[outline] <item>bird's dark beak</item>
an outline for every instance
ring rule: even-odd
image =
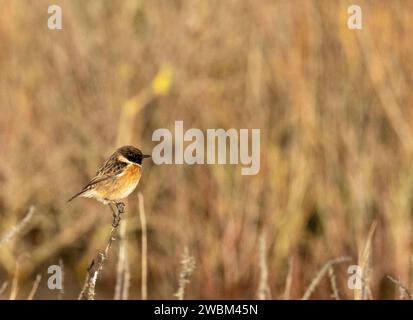
[[[143,158],[150,158],[152,156],[150,155],[143,155]]]

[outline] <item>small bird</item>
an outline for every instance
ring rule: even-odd
[[[90,181],[82,190],[70,198],[68,202],[78,197],[94,198],[111,208],[113,215],[113,226],[116,227],[120,220],[120,214],[124,212],[124,204],[120,200],[127,198],[134,190],[137,186],[141,177],[142,171],[142,160],[151,156],[145,155],[139,149],[132,146],[123,146],[115,151],[97,172],[95,176]],[[114,205],[118,211],[115,210]]]

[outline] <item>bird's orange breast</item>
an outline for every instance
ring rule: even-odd
[[[120,200],[125,198],[132,192],[133,192],[139,182],[141,175],[141,167],[138,165],[128,165],[118,177],[109,180],[98,187],[96,189],[100,197],[108,200],[115,201]]]

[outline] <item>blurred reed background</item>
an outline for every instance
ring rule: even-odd
[[[174,120],[184,120],[185,128],[261,128],[261,172],[255,176],[241,176],[238,166],[174,165],[157,166],[150,162],[145,164],[143,177],[138,188],[145,200],[148,244],[148,298],[174,298],[181,270],[180,260],[187,247],[196,264],[185,292],[185,298],[300,299],[326,261],[348,255],[352,260],[335,265],[333,273],[341,298],[350,299],[357,296],[347,285],[349,264],[363,264],[369,271],[369,298],[399,298],[399,291],[385,276],[391,274],[408,288],[413,281],[411,257],[413,169],[412,165],[413,75],[413,1],[342,1],[282,0],[242,1],[194,0],[54,1],[0,0],[0,237],[22,220],[31,206],[36,207],[33,217],[16,237],[0,245],[0,287],[6,282],[1,298],[26,298],[38,273],[42,276],[35,299],[57,299],[60,293],[47,289],[47,267],[62,262],[64,266],[64,299],[76,299],[81,289],[88,264],[103,247],[110,229],[111,214],[109,209],[92,200],[79,199],[69,204],[65,201],[89,180],[105,158],[120,144],[131,143],[149,153],[154,146],[151,133],[158,128],[174,129]],[[128,200],[125,237],[130,275],[129,299],[141,299],[141,229],[136,191]],[[116,242],[97,285],[97,298],[113,298],[119,249]],[[347,29],[347,6],[358,3],[363,8],[363,31]],[[63,30],[47,30],[47,8],[51,3],[61,5],[63,12]],[[317,284],[309,298],[332,298],[331,278],[326,275]]]

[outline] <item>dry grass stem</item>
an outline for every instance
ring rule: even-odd
[[[31,290],[28,296],[27,300],[33,300],[34,297],[38,289],[42,276],[39,274],[38,273],[34,282]]]
[[[31,261],[31,265],[25,265],[23,269],[22,269],[24,273],[30,273],[37,267],[46,260],[64,248],[69,246],[83,235],[90,231],[96,224],[98,217],[98,213],[93,213],[85,215],[79,219],[72,225],[67,227],[60,233],[56,236],[51,239],[40,246],[35,248],[31,254],[32,259]]]
[[[410,291],[413,291],[413,255],[411,255],[410,258]]]
[[[293,267],[293,259],[291,258],[289,259],[288,268],[288,272],[287,274],[285,287],[284,294],[284,300],[288,300],[291,299],[291,289],[292,285]]]
[[[388,84],[394,79],[391,77],[376,76],[379,74],[384,74],[388,73],[387,66],[387,62],[382,60],[380,54],[376,48],[369,32],[365,32],[356,34],[363,58],[367,68],[367,72],[373,86],[378,97],[385,114],[388,118],[389,122],[393,128],[397,135],[403,148],[409,153],[413,152],[413,146],[412,131],[408,121],[407,122],[398,103],[395,93],[392,89],[392,85]]]
[[[17,296],[18,290],[18,286],[19,268],[19,264],[17,261],[15,265],[15,270],[12,282],[10,295],[9,300],[15,300]]]
[[[125,265],[125,254],[126,248],[124,244],[124,239],[126,227],[125,224],[125,220],[124,223],[120,226],[119,239],[119,253],[117,266],[116,277],[116,283],[114,296],[114,300],[121,300],[121,295],[123,284],[123,276]]]
[[[267,252],[265,235],[264,234],[260,236],[259,243],[259,261],[260,275],[259,286],[257,294],[258,299],[260,300],[264,300],[271,299],[271,294],[270,289],[268,283],[268,268],[266,256]]]
[[[354,290],[355,300],[363,299],[364,300],[368,299],[372,299],[372,295],[371,290],[369,285],[370,281],[371,265],[371,261],[372,257],[371,256],[372,244],[374,236],[375,231],[377,226],[377,222],[375,220],[370,227],[365,246],[361,255],[361,258],[359,258],[359,265],[362,271],[362,286],[361,290]]]
[[[175,299],[181,270],[182,253],[186,244],[197,262],[188,286],[183,279],[184,298],[197,297],[205,299],[302,299],[338,299],[407,298],[406,291],[386,278],[388,271],[413,294],[412,222],[413,157],[413,42],[408,38],[413,30],[413,1],[362,1],[362,30],[349,30],[348,22],[358,18],[349,12],[350,1],[247,1],[163,1],[161,9],[158,1],[89,1],[83,6],[77,1],[62,1],[64,37],[58,32],[45,32],[47,1],[0,1],[0,153],[3,157],[0,173],[0,298],[26,299],[39,272],[43,276],[34,299],[65,299],[73,297],[84,299],[89,297],[117,299]],[[114,150],[123,145],[133,145],[155,158],[144,160],[141,183],[129,197],[138,211],[128,216],[125,240],[122,221],[107,257],[104,252],[112,228],[101,220],[110,218],[95,201],[81,198],[67,204],[66,199],[76,192]],[[64,290],[47,290],[45,267],[64,256]],[[353,261],[327,268],[321,279],[314,278],[328,260],[349,255]],[[380,222],[374,234],[368,230],[374,219]],[[266,247],[259,239],[265,229]],[[244,176],[248,168],[257,174]],[[165,165],[157,165],[160,155]]]
[[[86,291],[88,287],[89,279],[89,271],[86,275],[83,286],[82,285],[82,289],[78,296],[78,300],[82,300],[86,298]]]
[[[331,266],[328,270],[329,280],[330,278],[330,283],[332,290],[333,295],[332,295],[335,300],[341,300],[339,293],[338,287],[337,284],[336,278],[333,267]]]
[[[413,299],[413,296],[408,288],[406,287],[398,280],[389,275],[387,275],[387,278],[397,286],[399,290],[400,295],[400,299],[404,300],[409,299],[409,300]]]
[[[127,246],[126,238],[127,220],[126,218],[120,227],[119,232],[119,254],[117,268],[116,284],[115,289],[114,300],[126,300],[128,295],[129,282],[130,276],[128,275],[129,271],[129,266]]]
[[[142,194],[138,192],[139,208],[139,214],[141,226],[141,296],[142,300],[147,300],[147,229],[146,216],[144,208],[144,199]]]
[[[58,296],[58,300],[62,300],[63,298],[64,293],[65,277],[65,273],[64,264],[62,259],[59,259],[59,265],[61,269],[62,279],[62,286],[60,290],[59,291]]]
[[[24,218],[16,225],[11,228],[5,235],[0,238],[0,244],[6,243],[7,242],[18,234],[28,223],[31,219],[35,211],[35,210],[34,206],[31,206],[28,211],[28,212]]]
[[[0,290],[0,296],[3,295],[3,294],[7,288],[9,283],[6,281],[1,285]]]
[[[181,270],[179,278],[178,286],[178,290],[177,291],[174,295],[179,300],[184,300],[185,292],[186,285],[189,284],[190,280],[189,280],[191,275],[194,270],[196,265],[195,262],[195,258],[189,254],[189,252],[188,247],[185,247],[184,250],[181,262]]]
[[[128,253],[126,250],[125,259],[124,269],[123,276],[123,283],[121,299],[124,300],[128,300],[129,295],[130,283],[131,275],[130,277],[130,273],[129,260]]]
[[[340,258],[333,259],[327,262],[321,269],[313,279],[309,286],[305,292],[302,298],[302,300],[308,300],[324,276],[327,272],[333,265],[341,263],[350,261],[352,259],[349,257],[338,257]]]

